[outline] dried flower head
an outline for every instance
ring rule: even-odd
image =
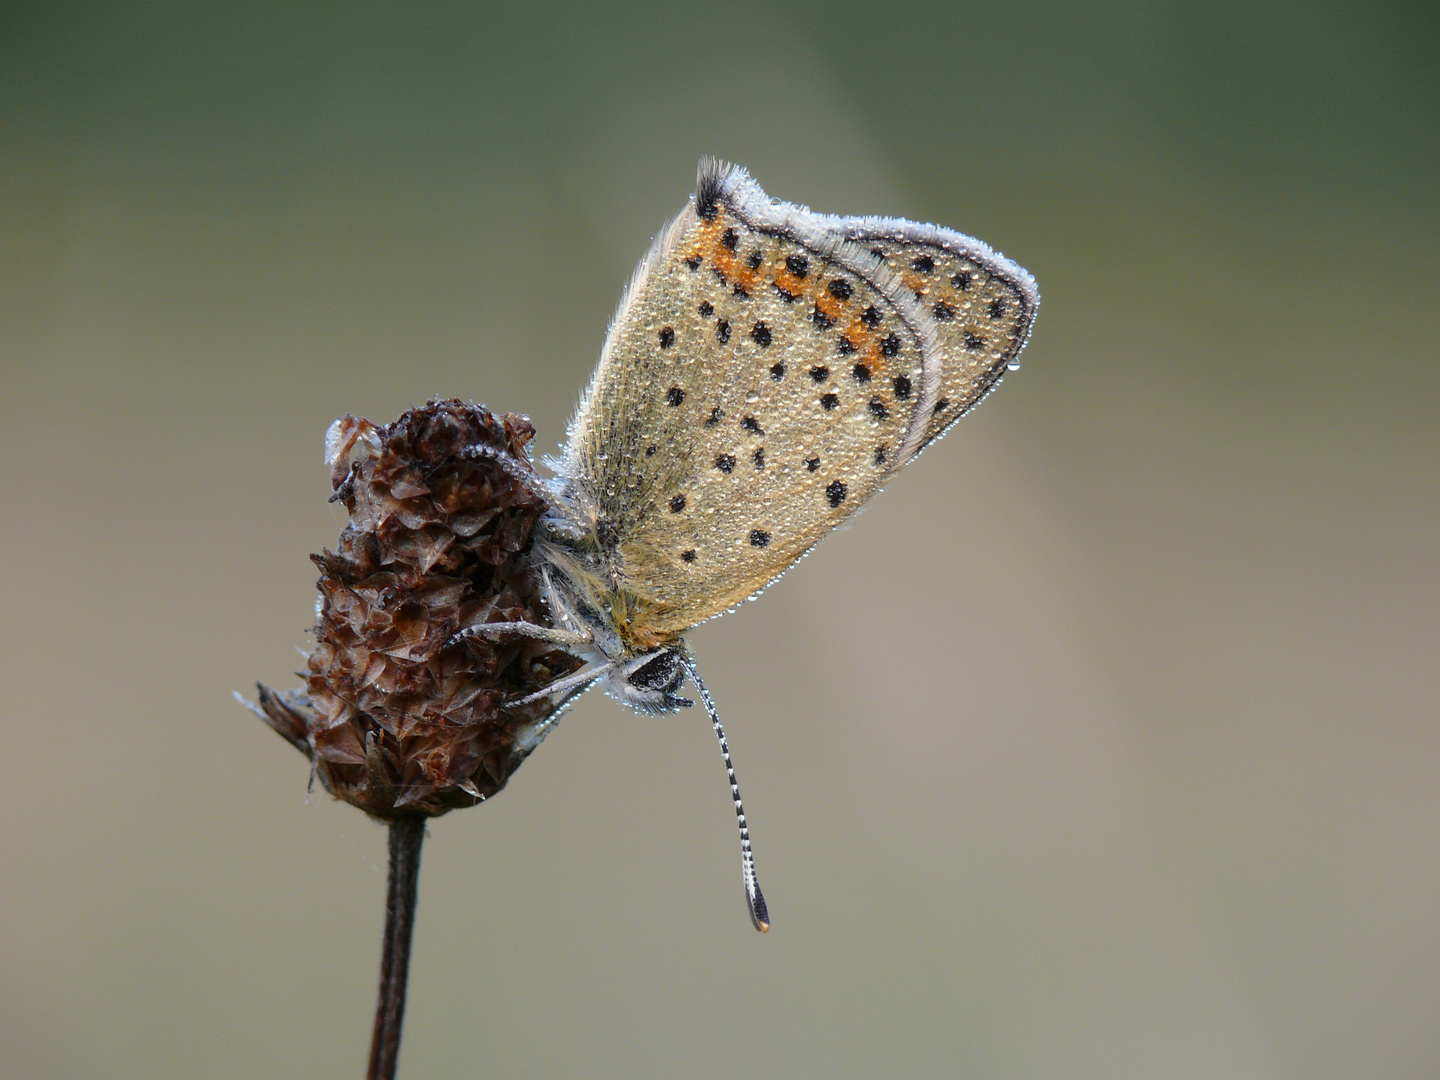
[[[549,622],[528,557],[532,527],[547,505],[513,474],[530,468],[527,446],[535,434],[529,419],[509,413],[501,421],[483,407],[437,398],[384,427],[348,415],[331,425],[326,446],[335,494],[351,514],[336,551],[312,556],[321,571],[315,648],[309,653],[305,689],[279,692],[260,685],[258,710],[271,726],[312,760],[315,775],[330,793],[379,817],[441,814],[495,795],[548,729],[556,704],[549,698],[506,707],[580,667],[581,661],[543,641],[510,635],[499,641],[477,636],[449,645],[457,630],[483,622]]]

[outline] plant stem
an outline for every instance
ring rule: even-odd
[[[420,858],[427,820],[423,815],[392,818],[389,825],[389,854],[388,887],[379,991],[367,1080],[395,1080],[405,1006],[408,971],[417,897]]]

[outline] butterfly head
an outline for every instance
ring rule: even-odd
[[[604,684],[606,692],[612,697],[640,713],[648,715],[668,714],[693,705],[692,700],[678,696],[677,692],[687,677],[681,646],[672,645],[659,648],[617,665]]]

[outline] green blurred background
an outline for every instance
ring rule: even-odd
[[[780,5],[5,5],[0,15],[0,281],[3,777],[0,793],[0,1072],[10,1078],[360,1076],[367,1047],[382,917],[384,832],[350,808],[305,795],[306,763],[229,698],[259,678],[287,687],[313,613],[313,552],[334,541],[344,514],[328,504],[321,434],[343,412],[384,421],[437,392],[531,414],[553,452],[634,261],[688,194],[701,153],[743,162],[771,194],[831,212],[905,215],[977,234],[1033,271],[1045,297],[1022,371],[870,508],[756,604],[692,636],[729,726],[775,928],[756,936],[744,915],[725,777],[703,716],[639,719],[598,695],[581,703],[494,803],[436,821],[426,850],[402,1076],[1432,1078],[1440,1074],[1440,78],[1440,9],[1432,3],[857,4]]]

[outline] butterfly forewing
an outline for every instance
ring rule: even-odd
[[[764,587],[868,499],[891,474],[993,385],[1023,343],[1035,305],[1027,275],[961,235],[898,221],[828,217],[768,199],[742,170],[717,167],[703,172],[696,196],[641,263],[609,333],[598,371],[570,432],[568,471],[580,502],[594,513],[613,585],[635,598],[644,641],[663,639],[734,606]]]

